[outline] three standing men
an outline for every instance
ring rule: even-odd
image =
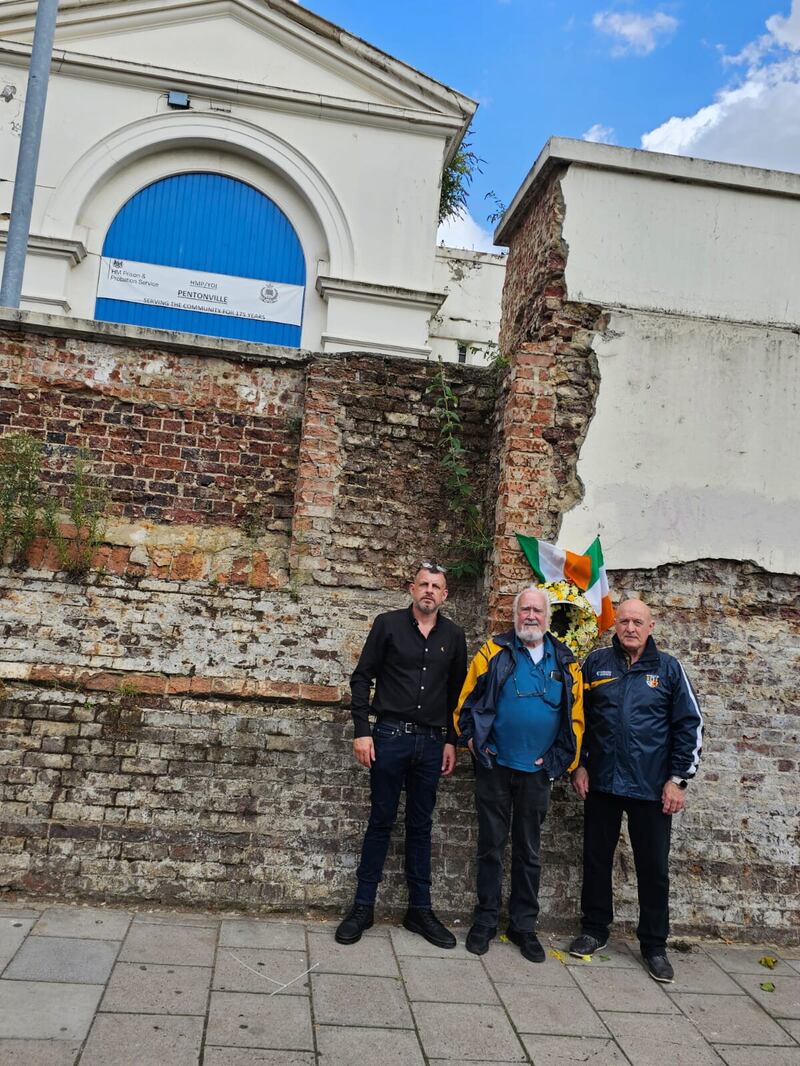
[[[637,932],[644,961],[651,977],[664,983],[673,981],[673,970],[665,952],[669,925],[668,897],[669,889],[668,863],[672,815],[683,809],[688,781],[695,775],[701,754],[703,722],[696,696],[678,659],[659,651],[652,637],[654,624],[650,608],[639,599],[623,600],[616,611],[616,633],[611,647],[594,650],[583,663],[586,715],[586,740],[579,767],[572,772],[573,789],[585,802],[582,907],[582,933],[570,944],[570,953],[579,956],[592,955],[606,944],[613,915],[612,868],[623,812],[627,814],[629,834],[636,868],[640,914]]]
[[[370,770],[371,809],[361,853],[354,904],[336,930],[335,939],[342,944],[354,944],[373,923],[374,905],[401,793],[406,792],[405,839],[405,869],[410,902],[402,925],[442,948],[455,947],[456,939],[437,919],[431,907],[431,828],[439,777],[451,774],[456,762],[455,735],[452,719],[466,671],[466,644],[463,629],[439,613],[448,594],[445,570],[433,561],[420,562],[409,589],[412,601],[408,608],[387,612],[376,617],[350,681],[352,697],[351,709],[355,730],[353,749],[357,761]],[[378,717],[371,734],[368,718],[370,712]],[[370,707],[370,689],[374,679],[376,688]]]
[[[514,628],[488,640],[472,660],[456,714],[458,730],[475,759],[475,799],[478,823],[477,898],[473,923],[466,940],[467,951],[482,956],[496,934],[501,902],[504,851],[511,830],[512,854],[508,937],[531,962],[545,962],[545,952],[535,933],[539,909],[540,835],[550,802],[552,781],[577,765],[584,726],[581,671],[571,650],[548,632],[551,604],[548,592],[533,586],[516,595],[513,606]]]

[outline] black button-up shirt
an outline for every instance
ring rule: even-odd
[[[387,715],[429,726],[447,727],[447,743],[455,743],[456,737],[452,717],[466,673],[467,657],[464,630],[439,612],[436,623],[426,638],[421,631],[410,607],[385,613],[375,619],[350,682],[352,697],[351,708],[356,737],[368,736],[370,732],[368,717],[370,711],[379,717]],[[370,690],[373,679],[375,683],[374,697],[370,708]]]

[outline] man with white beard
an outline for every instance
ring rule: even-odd
[[[507,936],[530,962],[545,962],[545,952],[535,933],[539,911],[540,835],[550,802],[552,781],[578,766],[584,725],[582,672],[571,650],[548,632],[551,607],[548,592],[534,586],[519,592],[513,603],[514,628],[487,640],[472,660],[454,717],[461,744],[467,745],[475,760],[475,799],[478,823],[477,898],[473,922],[466,941],[467,950],[478,955],[485,954],[497,932],[501,903],[504,854],[510,829],[512,842],[512,857]]]

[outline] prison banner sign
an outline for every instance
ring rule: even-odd
[[[97,296],[103,298],[119,300],[160,307],[222,315],[259,321],[300,325],[302,320],[304,286],[275,282],[268,280],[219,274],[102,256]]]

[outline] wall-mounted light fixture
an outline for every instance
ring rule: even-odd
[[[190,100],[187,93],[170,90],[167,94],[167,103],[169,107],[176,109],[190,109]]]

